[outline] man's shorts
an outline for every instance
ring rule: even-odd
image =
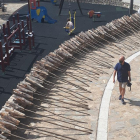
[[[73,25],[70,25],[69,28],[70,32],[73,28]]]
[[[127,82],[119,82],[119,87],[125,88],[127,84]]]

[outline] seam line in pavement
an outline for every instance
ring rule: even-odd
[[[108,117],[110,102],[112,91],[114,87],[113,78],[113,73],[111,77],[112,78],[110,78],[104,91],[104,92],[101,103],[100,108],[99,116],[98,121],[97,135],[97,139],[95,140],[107,140],[108,133],[107,135],[108,129]],[[140,51],[132,55],[125,60],[128,64],[129,63],[135,58],[140,55]],[[115,76],[115,82],[117,78]]]

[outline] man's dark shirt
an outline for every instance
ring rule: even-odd
[[[117,80],[120,82],[127,82],[128,80],[128,71],[132,70],[130,69],[130,65],[128,63],[124,62],[124,65],[122,65],[119,63],[118,62],[114,68],[117,72]]]

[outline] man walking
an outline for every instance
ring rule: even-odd
[[[118,62],[114,68],[113,81],[114,84],[115,82],[115,76],[117,71],[117,79],[119,83],[119,89],[120,93],[119,100],[121,100],[123,105],[124,104],[125,104],[124,100],[125,88],[127,84],[128,79],[130,83],[131,80],[130,65],[124,61],[125,59],[124,55],[123,57],[122,55],[119,60],[119,64]]]

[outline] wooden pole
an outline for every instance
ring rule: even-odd
[[[1,62],[2,72],[6,71],[5,70],[4,62],[3,58],[3,54],[2,43],[0,39],[0,56]]]
[[[30,0],[28,0],[28,12],[30,15]]]
[[[29,22],[30,26],[29,31],[32,32],[32,28],[31,17],[31,9],[30,0],[28,0],[28,12],[30,16],[29,18]]]
[[[130,16],[133,12],[133,0],[130,0],[130,5],[129,14]]]

